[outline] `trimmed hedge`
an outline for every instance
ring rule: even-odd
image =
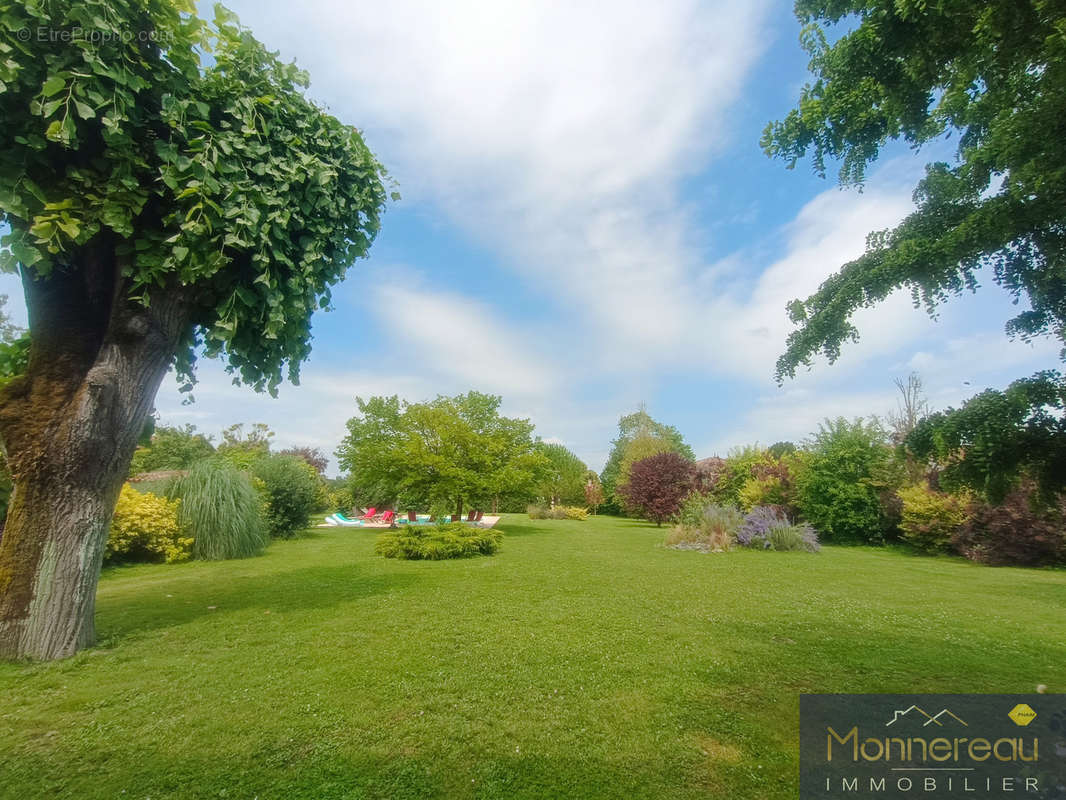
[[[500,546],[502,534],[496,530],[479,528],[461,523],[448,523],[443,525],[406,526],[379,535],[375,544],[375,552],[387,558],[396,558],[412,560],[437,560],[494,554]]]

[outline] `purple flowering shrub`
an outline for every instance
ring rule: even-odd
[[[781,551],[800,551],[816,552],[820,549],[817,534],[808,523],[791,524],[779,506],[758,506],[747,514],[735,537],[738,545],[758,549],[771,549]]]

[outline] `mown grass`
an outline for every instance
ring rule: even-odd
[[[315,531],[302,539],[274,543],[262,558],[240,561],[118,568],[104,574],[97,603],[101,646],[62,663],[0,666],[0,797],[139,798],[790,798],[796,795],[799,692],[1030,692],[1039,683],[1066,690],[1066,572],[981,567],[953,559],[911,557],[884,549],[827,547],[819,554],[736,551],[727,555],[683,552],[661,547],[664,529],[626,520],[536,521],[511,515],[503,520],[504,544],[496,556],[437,562],[407,562],[373,556],[373,533],[346,529]]]

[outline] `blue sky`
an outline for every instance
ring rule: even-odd
[[[400,185],[403,200],[390,206],[370,258],[355,264],[334,294],[336,311],[314,317],[315,348],[300,387],[284,386],[277,400],[232,386],[218,364],[203,362],[194,405],[185,405],[168,378],[155,403],[164,424],[192,423],[214,435],[232,422],[267,422],[281,444],[317,445],[332,456],[358,395],[395,394],[414,400],[473,389],[502,394],[505,413],[531,417],[541,437],[565,443],[595,469],[602,467],[619,417],[645,402],[654,417],[678,427],[701,458],[740,444],[803,438],[826,416],[882,414],[895,407],[893,380],[917,369],[936,408],[1058,362],[1055,342],[1010,343],[1002,324],[1018,310],[995,285],[944,306],[936,322],[900,295],[857,318],[864,338],[832,366],[822,363],[779,388],[771,376],[789,330],[785,303],[808,294],[843,262],[861,254],[867,232],[893,225],[910,210],[913,185],[937,147],[915,155],[899,145],[887,149],[861,193],[815,177],[806,163],[791,171],[760,152],[762,127],[790,110],[807,75],[791,4],[774,2],[618,3],[545,2],[355,3],[308,0],[299,4],[243,1],[229,4],[261,40],[311,72],[311,94],[339,118],[357,126]],[[18,295],[17,279],[1,276],[0,292]]]

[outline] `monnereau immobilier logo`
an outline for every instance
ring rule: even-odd
[[[977,798],[1066,799],[1066,695],[1035,694],[1031,695],[869,695],[800,695],[800,772],[801,800],[840,798]]]

